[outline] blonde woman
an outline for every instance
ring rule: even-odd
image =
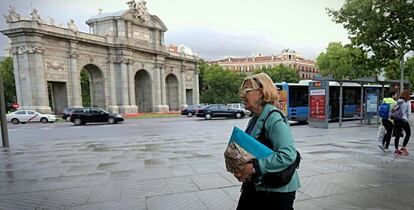
[[[241,98],[245,104],[245,108],[251,111],[254,115],[248,124],[246,132],[253,137],[273,150],[274,152],[267,157],[260,159],[255,159],[249,163],[241,170],[233,174],[241,182],[243,182],[241,195],[239,200],[237,209],[293,209],[293,205],[296,191],[300,185],[299,177],[296,169],[300,160],[300,156],[296,149],[293,137],[291,133],[288,121],[284,115],[275,106],[278,100],[278,95],[277,90],[271,78],[266,73],[261,73],[246,78],[241,87]],[[283,177],[289,177],[287,178],[279,179],[281,173],[284,173]]]

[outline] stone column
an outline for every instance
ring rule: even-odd
[[[34,98],[34,105],[36,106],[36,110],[42,113],[51,113],[51,108],[49,105],[48,92],[47,87],[47,83],[45,79],[43,60],[43,58],[44,48],[38,46],[31,49],[33,54],[34,66],[34,70],[32,75],[34,79],[35,80],[31,80],[37,82],[32,83],[33,91],[35,97]]]
[[[200,103],[199,98],[199,80],[198,75],[199,77],[199,72],[198,67],[194,70],[193,87],[193,104],[198,104]]]
[[[124,58],[120,60],[120,67],[121,65],[120,74],[120,78],[121,86],[120,84],[121,90],[121,100],[120,111],[121,113],[125,113],[129,112],[129,99],[128,80],[128,69],[127,62],[128,64],[128,59]]]
[[[16,91],[17,101],[18,104],[22,105],[22,93],[20,77],[20,72],[18,62],[19,64],[18,55],[16,48],[12,48],[14,49],[11,52],[11,53],[13,56],[13,70],[15,82]]]
[[[135,61],[133,59],[129,59],[128,62],[128,75],[129,93],[129,103],[130,107],[129,108],[129,112],[133,113],[137,113],[138,112],[138,108],[136,105],[135,85],[135,78],[133,65]]]
[[[109,111],[113,113],[119,113],[119,109],[116,94],[116,85],[115,72],[115,68],[116,58],[110,58],[109,61],[109,84],[110,94]]]
[[[82,101],[80,83],[80,72],[78,72],[77,65],[77,59],[79,55],[73,48],[69,54],[69,76],[71,84],[71,107],[82,107]],[[71,45],[73,45],[72,42]]]
[[[165,68],[161,68],[160,71],[160,82],[161,88],[160,86],[161,92],[161,104],[163,105],[167,105],[166,90],[167,92],[166,87],[166,81],[165,72]]]
[[[18,48],[18,58],[19,64],[18,62],[19,68],[19,77],[20,81],[21,95],[20,108],[23,109],[35,109],[34,105],[33,104],[33,97],[32,80],[30,74],[30,62],[28,53],[28,49],[24,46]]]
[[[153,109],[154,111],[158,111],[156,107],[157,106],[161,105],[161,93],[160,76],[160,68],[159,64],[155,64],[154,66],[153,75],[152,85],[153,101],[153,105],[154,105]]]
[[[184,62],[181,69],[180,74],[180,79],[181,81],[179,85],[179,94],[180,94],[179,98],[180,102],[181,110],[186,107],[188,106],[186,100],[186,80],[185,82],[186,69],[185,62]]]
[[[160,63],[156,63],[155,69],[154,76],[155,74],[154,80],[153,91],[152,91],[154,95],[154,104],[153,111],[156,112],[165,112],[169,111],[169,107],[165,104],[166,102],[165,84],[164,71],[164,64]]]

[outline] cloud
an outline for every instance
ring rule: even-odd
[[[154,4],[153,7],[158,8],[158,12],[160,16],[165,16],[165,22],[172,22],[166,25],[169,29],[165,35],[166,44],[184,44],[194,50],[201,56],[207,59],[220,59],[227,56],[249,56],[253,54],[276,55],[280,53],[282,49],[288,48],[301,53],[307,58],[315,58],[321,50],[322,52],[327,44],[319,42],[316,39],[312,41],[302,41],[303,37],[296,37],[298,33],[283,29],[279,22],[277,29],[269,30],[261,30],[261,28],[269,29],[260,25],[257,21],[253,23],[249,19],[233,22],[222,27],[223,19],[219,18],[218,25],[213,22],[208,24],[203,22],[203,17],[202,20],[186,22],[188,15],[177,17],[177,12],[175,11],[171,14],[170,10],[164,11],[165,7],[162,3]],[[69,19],[73,18],[80,31],[89,32],[88,26],[84,23],[88,18],[98,13],[98,7],[103,8],[104,12],[112,12],[126,8],[126,4],[108,0],[94,0],[88,1],[76,0],[72,0],[70,5],[66,1],[45,0],[33,0],[33,7],[37,7],[43,19],[47,20],[48,16],[53,17],[57,23],[61,23],[65,27]],[[17,12],[28,17],[32,6],[25,0],[2,0],[5,5],[12,5],[16,7]],[[8,39],[5,35],[0,35],[0,55],[6,55],[4,49],[8,44]],[[4,20],[0,20],[0,28],[5,29],[8,27]],[[7,14],[7,7],[0,7],[0,13]],[[234,25],[242,25],[239,27],[230,27]],[[309,31],[305,37],[309,37]]]
[[[244,33],[224,32],[209,28],[200,28],[189,28],[167,31],[165,38],[167,44],[183,44],[188,46],[195,51],[202,57],[209,59],[220,59],[227,56],[249,56],[255,53],[259,53],[268,55],[275,54],[279,54],[284,47],[274,42],[268,37],[262,34],[254,33]]]

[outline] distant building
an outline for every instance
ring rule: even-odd
[[[227,69],[239,72],[244,72],[250,74],[256,69],[266,68],[270,68],[275,67],[281,64],[297,69],[299,73],[299,76],[303,79],[313,79],[317,73],[319,75],[319,69],[317,69],[316,62],[312,60],[306,59],[300,54],[294,51],[289,50],[285,49],[279,55],[275,55],[265,56],[260,54],[255,56],[238,58],[234,58],[230,57],[220,60],[215,61],[211,61],[210,64],[217,64],[225,69]]]
[[[170,54],[174,54],[178,56],[182,56],[191,58],[198,59],[198,56],[193,50],[186,46],[181,44],[181,45],[170,44],[167,48],[168,52],[170,52]]]

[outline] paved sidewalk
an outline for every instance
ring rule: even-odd
[[[13,142],[11,149],[0,149],[0,209],[146,209],[151,210],[166,209],[170,210],[197,209],[235,209],[239,195],[240,183],[225,170],[223,156],[229,134],[234,125],[244,128],[248,120],[220,120],[204,121],[193,119],[175,118],[173,119],[153,119],[137,120],[132,123],[117,126],[129,126],[135,131],[128,137],[95,138],[88,136],[77,139],[61,139]],[[413,153],[409,156],[394,158],[393,153],[383,153],[375,144],[378,125],[362,126],[356,121],[344,122],[344,128],[318,129],[310,128],[306,125],[292,127],[297,146],[300,150],[304,159],[301,164],[300,171],[302,186],[297,193],[295,209],[414,209],[414,201],[411,197],[414,191],[414,143],[410,142],[408,147]],[[94,126],[75,129],[79,133],[84,129],[94,129]],[[181,132],[171,132],[175,129]],[[113,128],[109,126],[102,129]]]

